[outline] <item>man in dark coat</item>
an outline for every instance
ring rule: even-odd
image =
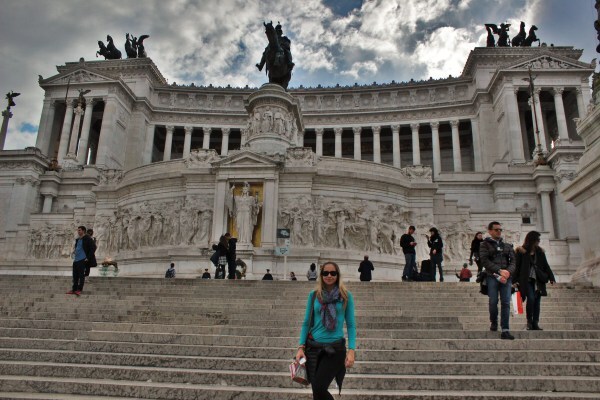
[[[227,240],[228,244],[227,256],[228,272],[228,279],[235,279],[236,265],[236,250],[237,238],[233,238],[229,232],[224,235]]]
[[[374,267],[372,263],[369,259],[367,255],[365,255],[363,260],[360,264],[359,269],[358,267],[358,272],[360,272],[360,281],[366,282],[371,281],[372,277],[372,272],[370,272],[374,270]]]
[[[95,258],[94,253],[95,249],[95,245],[91,237],[86,234],[86,226],[78,226],[77,233],[78,237],[75,241],[73,253],[73,279],[72,290],[68,291],[67,294],[74,294],[78,296],[81,294],[85,281],[85,271],[87,263],[91,261],[95,262]]]
[[[270,281],[274,280],[272,274],[271,274],[269,269],[265,270],[267,271],[265,275],[263,276],[262,280],[272,280]]]

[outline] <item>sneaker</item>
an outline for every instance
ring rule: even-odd
[[[81,294],[81,291],[75,291],[74,294],[78,296],[82,295]]]
[[[498,329],[498,323],[496,322],[492,322],[490,326],[490,331],[496,332]]]
[[[535,330],[533,326],[533,323],[528,321],[527,324],[527,328],[525,329],[530,330]]]
[[[539,330],[539,331],[543,330],[537,323],[533,323],[532,325],[532,329],[530,330]]]
[[[69,291],[65,293],[71,295],[75,294],[75,291],[69,290],[71,291]]]
[[[501,333],[501,339],[508,340],[513,340],[515,339],[514,336],[511,335],[510,332],[506,331]]]
[[[405,276],[402,276],[401,280],[402,278],[402,281],[406,281],[409,279]]]

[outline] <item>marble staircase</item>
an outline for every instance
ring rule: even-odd
[[[310,391],[290,381],[287,366],[294,354],[307,295],[314,284],[306,282],[216,281],[93,277],[80,297],[65,294],[71,281],[63,277],[2,275],[0,283],[0,399],[253,399],[311,399]],[[475,283],[349,283],[357,304],[358,345],[356,366],[347,375],[341,397],[348,400],[369,399],[598,399],[600,390],[600,289],[561,283],[549,289],[549,296],[543,299],[541,325],[545,331],[525,331],[525,316],[511,317],[511,329],[517,340],[499,340],[499,334],[488,331],[487,298],[479,294]]]

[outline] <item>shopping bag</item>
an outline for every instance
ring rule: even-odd
[[[517,290],[516,292],[512,294],[512,299],[511,299],[513,311],[514,316],[523,314],[523,304],[520,292]]]
[[[292,381],[299,383],[303,385],[308,385],[309,383],[306,369],[305,362],[298,362],[294,360],[289,367],[290,372]],[[303,361],[305,360],[300,360]]]

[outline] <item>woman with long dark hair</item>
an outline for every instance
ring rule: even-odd
[[[469,262],[471,266],[474,260],[477,266],[478,270],[478,274],[482,272],[482,267],[479,254],[480,245],[483,240],[483,232],[477,232],[471,244],[470,251]]]
[[[428,245],[430,249],[430,255],[431,265],[433,272],[433,279],[435,282],[436,269],[439,269],[440,278],[439,281],[442,282],[444,281],[442,265],[443,257],[443,242],[440,234],[437,228],[433,227],[429,230],[431,237],[426,235]]]
[[[555,278],[546,258],[544,250],[539,246],[541,239],[540,233],[536,231],[531,231],[526,236],[523,245],[517,248],[515,252],[515,259],[516,267],[514,278],[522,297],[526,302],[527,330],[542,330],[539,325],[540,309],[542,296],[547,296],[546,283],[555,284]]]
[[[335,378],[341,394],[342,383],[347,369],[354,366],[356,342],[356,329],[354,311],[354,300],[352,295],[345,287],[342,281],[339,266],[333,262],[327,262],[321,266],[316,289],[309,294],[306,310],[299,341],[299,346],[296,356],[296,360],[307,359],[306,363],[308,378],[312,386],[313,400],[334,400],[333,396],[329,393],[328,387]],[[346,340],[344,334],[344,321],[348,332],[348,351],[346,351]]]
[[[312,262],[306,275],[308,280],[311,281],[316,281],[317,279],[317,275],[316,264]]]

